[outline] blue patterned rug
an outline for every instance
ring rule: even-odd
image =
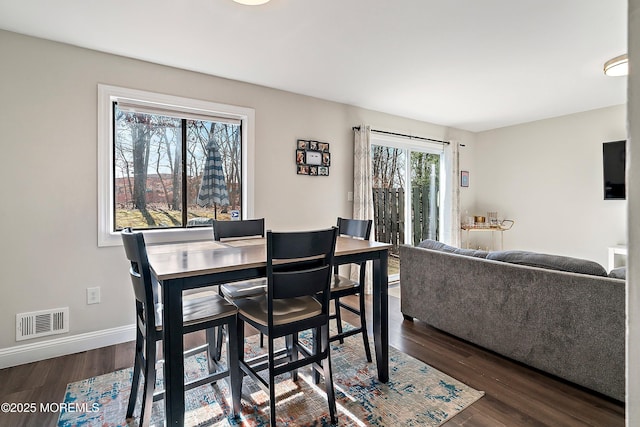
[[[389,348],[390,374],[389,382],[385,384],[378,381],[375,363],[366,363],[360,335],[345,339],[345,344],[332,345],[331,353],[338,412],[339,426],[439,426],[483,396],[485,392],[477,391],[392,347]],[[133,369],[126,369],[68,384],[64,399],[71,410],[60,413],[58,427],[96,427],[127,426],[125,415]],[[230,419],[227,381],[200,387],[185,393],[186,405],[185,426],[269,426],[268,396],[249,378],[244,377],[242,397],[243,410],[240,419]],[[316,387],[311,379],[311,370],[302,368],[295,384],[287,373],[283,375],[277,387],[277,405],[278,426],[328,426],[328,412],[323,383]],[[185,376],[192,379],[207,369],[206,355],[202,353],[185,360]],[[163,408],[161,400],[153,405],[151,426],[163,426]],[[262,351],[257,344],[257,336],[247,337],[246,351],[248,358]],[[160,378],[158,387],[162,387]]]

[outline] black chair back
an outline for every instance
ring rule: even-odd
[[[337,221],[337,225],[339,229],[339,234],[342,235],[360,238],[365,240],[369,240],[372,227],[372,220],[367,220],[347,219],[339,217]]]
[[[213,220],[213,232],[214,240],[219,241],[223,239],[242,237],[264,237],[265,232],[264,227],[264,218],[259,219],[241,220],[232,221],[234,220]]]
[[[367,220],[347,219],[338,217],[337,222],[337,226],[339,230],[339,235],[340,235],[358,238],[369,241],[372,227],[372,220]],[[365,271],[364,267],[366,263],[361,263],[360,275],[361,284],[364,280]],[[337,264],[334,268],[334,273],[338,275],[338,267]]]
[[[337,226],[330,229],[316,231],[294,232],[267,232],[267,261],[268,301],[270,314],[273,300],[306,296],[316,297],[322,306],[322,314],[328,314],[329,289],[337,235]]]
[[[154,307],[157,300],[157,285],[152,277],[147,256],[146,247],[143,234],[139,232],[134,232],[129,228],[125,228],[121,234],[125,251],[127,258],[130,262],[130,275],[138,308],[138,316],[140,321],[154,328],[155,326],[155,311]]]

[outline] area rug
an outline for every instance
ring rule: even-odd
[[[390,379],[386,384],[378,382],[375,362],[367,364],[360,336],[346,338],[344,344],[332,345],[331,354],[338,412],[338,426],[439,426],[482,397],[485,393],[476,390],[389,346]],[[136,421],[128,425],[125,420],[127,401],[130,391],[132,369],[125,369],[69,384],[65,394],[63,409],[59,417],[58,427],[87,427],[136,426]],[[269,426],[269,397],[249,378],[243,380],[242,400],[243,410],[239,419],[229,418],[230,409],[229,390],[226,380],[194,389],[185,394],[186,411],[185,426]],[[291,380],[289,374],[282,374],[276,390],[278,426],[329,426],[329,419],[323,380],[318,386],[313,384],[310,368],[302,368],[297,384]],[[185,377],[192,380],[207,369],[206,353],[201,353],[185,360]],[[153,404],[151,426],[162,426],[164,409],[161,401]],[[256,336],[247,337],[246,353],[248,357],[261,353]],[[157,387],[162,387],[160,377]]]

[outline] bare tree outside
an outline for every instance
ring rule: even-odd
[[[374,145],[372,148],[372,174],[373,180],[372,184],[373,188],[404,188],[404,169],[405,165],[404,158],[404,150],[391,147]]]
[[[440,155],[421,151],[411,151],[407,149],[373,144],[371,153],[372,163],[372,180],[374,207],[375,240],[392,244],[390,263],[390,274],[397,272],[399,265],[399,246],[405,243],[416,244],[426,238],[437,239],[439,215],[438,208],[438,199],[440,168]],[[411,242],[404,242],[407,235],[411,236]]]
[[[241,138],[240,125],[223,122],[188,119],[148,113],[122,110],[116,106],[114,116],[114,157],[115,161],[114,176],[115,198],[114,202],[115,226],[116,230],[129,226],[136,228],[162,228],[206,225],[214,217],[224,218],[229,216],[229,210],[241,210],[241,175]],[[202,207],[197,205],[196,201],[204,171],[204,165],[209,141],[213,141],[220,147],[226,184],[228,189],[230,202],[228,206]]]

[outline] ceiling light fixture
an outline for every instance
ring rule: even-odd
[[[245,5],[250,5],[252,6],[261,5],[266,3],[271,0],[233,0],[236,2]]]
[[[628,54],[623,54],[612,59],[608,61],[604,64],[604,74],[608,76],[624,76],[628,75]]]

